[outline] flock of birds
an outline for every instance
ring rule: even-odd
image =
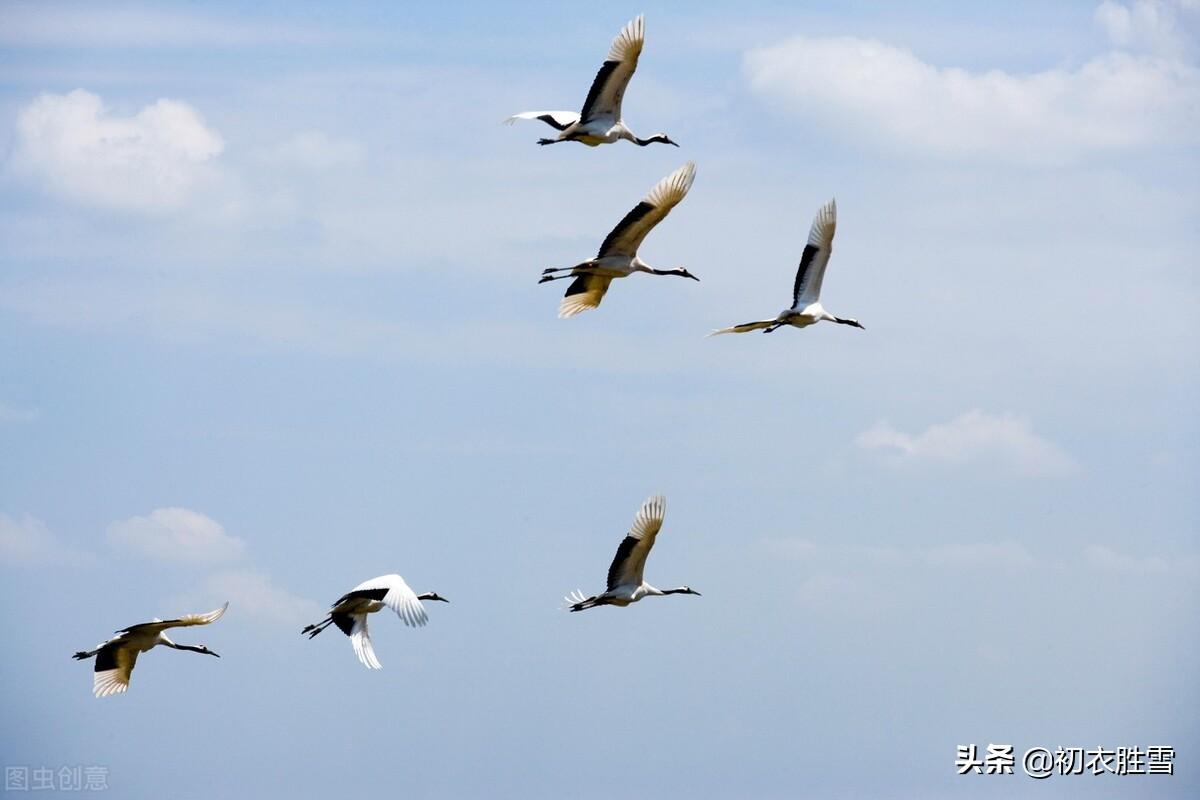
[[[559,317],[570,317],[599,305],[613,280],[639,272],[700,280],[683,267],[656,270],[636,256],[643,239],[687,195],[695,178],[695,164],[690,161],[660,181],[606,236],[595,257],[570,267],[545,269],[539,283],[573,278],[559,307]],[[518,113],[505,121],[540,119],[558,131],[556,137],[539,139],[540,146],[572,141],[594,146],[626,140],[643,147],[653,143],[680,146],[662,132],[640,139],[623,122],[621,108],[624,92],[636,68],[644,42],[644,20],[640,15],[621,29],[594,80],[580,112],[538,111]],[[367,615],[390,608],[410,627],[424,626],[429,619],[421,601],[449,602],[435,592],[416,594],[399,574],[388,574],[361,583],[335,601],[326,617],[300,631],[311,639],[333,624],[348,637],[355,655],[367,669],[381,669],[369,637]],[[604,605],[627,606],[646,597],[700,593],[687,586],[661,590],[643,580],[645,562],[665,519],[665,498],[657,494],[644,502],[608,569],[606,590],[588,597],[576,590],[566,597],[566,609],[576,612]],[[89,651],[79,651],[72,657],[82,660],[94,657],[93,694],[102,697],[126,692],[138,655],[158,646],[220,657],[204,645],[178,645],[165,634],[168,629],[208,625],[223,617],[229,603],[216,610],[169,620],[156,619],[116,631],[116,635]],[[761,330],[767,334],[785,325],[802,328],[823,321],[863,328],[857,320],[833,316],[822,307],[819,297],[836,227],[836,204],[832,199],[817,212],[795,276],[791,306],[774,317],[714,330],[711,335]]]

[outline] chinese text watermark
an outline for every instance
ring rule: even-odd
[[[1159,745],[1108,748],[1058,747],[1053,751],[1044,747],[1032,747],[1024,751],[1019,761],[1013,744],[988,744],[982,756],[976,744],[957,745],[955,764],[958,774],[1013,774],[1017,766],[1028,776],[1040,780],[1055,775],[1174,775],[1174,747]]]
[[[50,791],[103,791],[108,789],[108,767],[95,765],[73,765],[56,767],[19,765],[5,767],[4,791],[9,792]]]

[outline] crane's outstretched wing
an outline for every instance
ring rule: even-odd
[[[382,667],[375,654],[369,635],[367,623],[367,613],[360,613],[352,616],[353,621],[349,634],[352,648],[362,664],[370,669],[381,669]]]
[[[636,68],[638,59],[644,43],[644,17],[640,15],[625,26],[614,39],[607,57],[596,75],[580,113],[580,119],[585,123],[597,117],[610,117],[615,121],[621,120],[621,106],[625,89]]]
[[[629,212],[606,237],[599,250],[598,257],[613,256],[633,257],[647,234],[655,226],[686,196],[693,183],[695,175],[695,163],[689,161],[656,184],[640,203]]]
[[[831,253],[832,242],[836,228],[836,201],[832,199],[817,212],[812,225],[808,241],[804,249],[795,279],[793,295],[793,309],[799,310],[803,307],[818,300],[824,275]]]
[[[529,111],[516,114],[504,120],[504,124],[512,125],[518,120],[536,119],[545,122],[561,132],[579,120],[579,114],[572,111]]]
[[[95,697],[106,697],[127,691],[132,671],[135,665],[139,652],[136,648],[130,647],[123,636],[111,640],[99,649],[95,657],[93,691]]]
[[[712,336],[733,333],[740,333],[764,329],[769,327],[778,323],[778,320],[773,319],[771,320],[763,320],[740,324],[712,331],[708,336]]]
[[[559,306],[558,318],[567,318],[578,314],[588,309],[598,307],[612,280],[611,277],[586,274],[581,274],[576,277],[569,286]]]
[[[428,618],[426,612],[415,593],[399,574],[390,574],[371,579],[360,584],[351,591],[335,602],[334,607],[347,599],[360,598],[379,601],[396,613],[406,625],[414,627],[426,625]]]
[[[160,632],[169,628],[195,626],[211,624],[221,618],[229,606],[227,601],[221,608],[206,613],[186,615],[178,619],[164,620],[157,620],[128,627],[117,632],[122,633],[137,633],[146,632],[153,629]]]
[[[638,585],[642,583],[645,562],[663,522],[665,511],[665,498],[659,494],[646,500],[636,516],[630,531],[620,545],[608,572],[607,589],[610,591],[621,585]]]

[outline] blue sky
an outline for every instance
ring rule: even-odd
[[[5,666],[0,754],[6,766],[106,765],[113,797],[315,797],[354,792],[446,797],[610,797],[619,791],[695,797],[1187,797],[1200,790],[1200,543],[1197,538],[1200,197],[1200,8],[1191,0],[1098,3],[739,3],[615,7],[367,4],[0,4],[0,533]],[[615,284],[599,310],[558,321],[558,288],[535,284],[542,268],[579,262],[656,181],[690,158],[699,165],[694,188],[640,251],[656,267],[688,266],[701,283],[637,276]],[[539,125],[501,126],[517,110],[577,107],[613,35],[644,11],[648,40],[623,111],[640,136],[664,130],[683,147],[536,147]],[[955,776],[956,744],[1061,747],[1175,746],[1176,776]],[[449,598],[419,631],[382,616],[371,627],[383,671],[367,672],[336,632],[307,641],[298,630],[355,583],[391,571]],[[210,645],[222,660],[154,650],[141,661],[127,696],[93,700],[88,667],[68,658],[122,626],[228,602],[226,618],[175,639]],[[865,325],[705,339],[707,331],[782,309],[814,211],[835,195],[840,224],[822,301]],[[595,591],[640,502],[656,491],[667,495],[667,520],[647,568],[648,581],[703,592],[570,616],[558,608],[567,590]]]

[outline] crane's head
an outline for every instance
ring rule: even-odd
[[[206,654],[216,657],[221,657],[217,653],[211,650],[205,645],[197,645],[191,648],[195,652]]]
[[[430,592],[418,596],[418,600],[428,600],[445,602],[449,602],[448,600],[442,597],[435,592]]]
[[[686,594],[690,594],[700,596],[700,593],[685,585],[682,589],[682,593]]]
[[[699,279],[685,268],[684,267],[680,267],[673,271],[679,276],[689,278],[693,280],[699,281]]]

